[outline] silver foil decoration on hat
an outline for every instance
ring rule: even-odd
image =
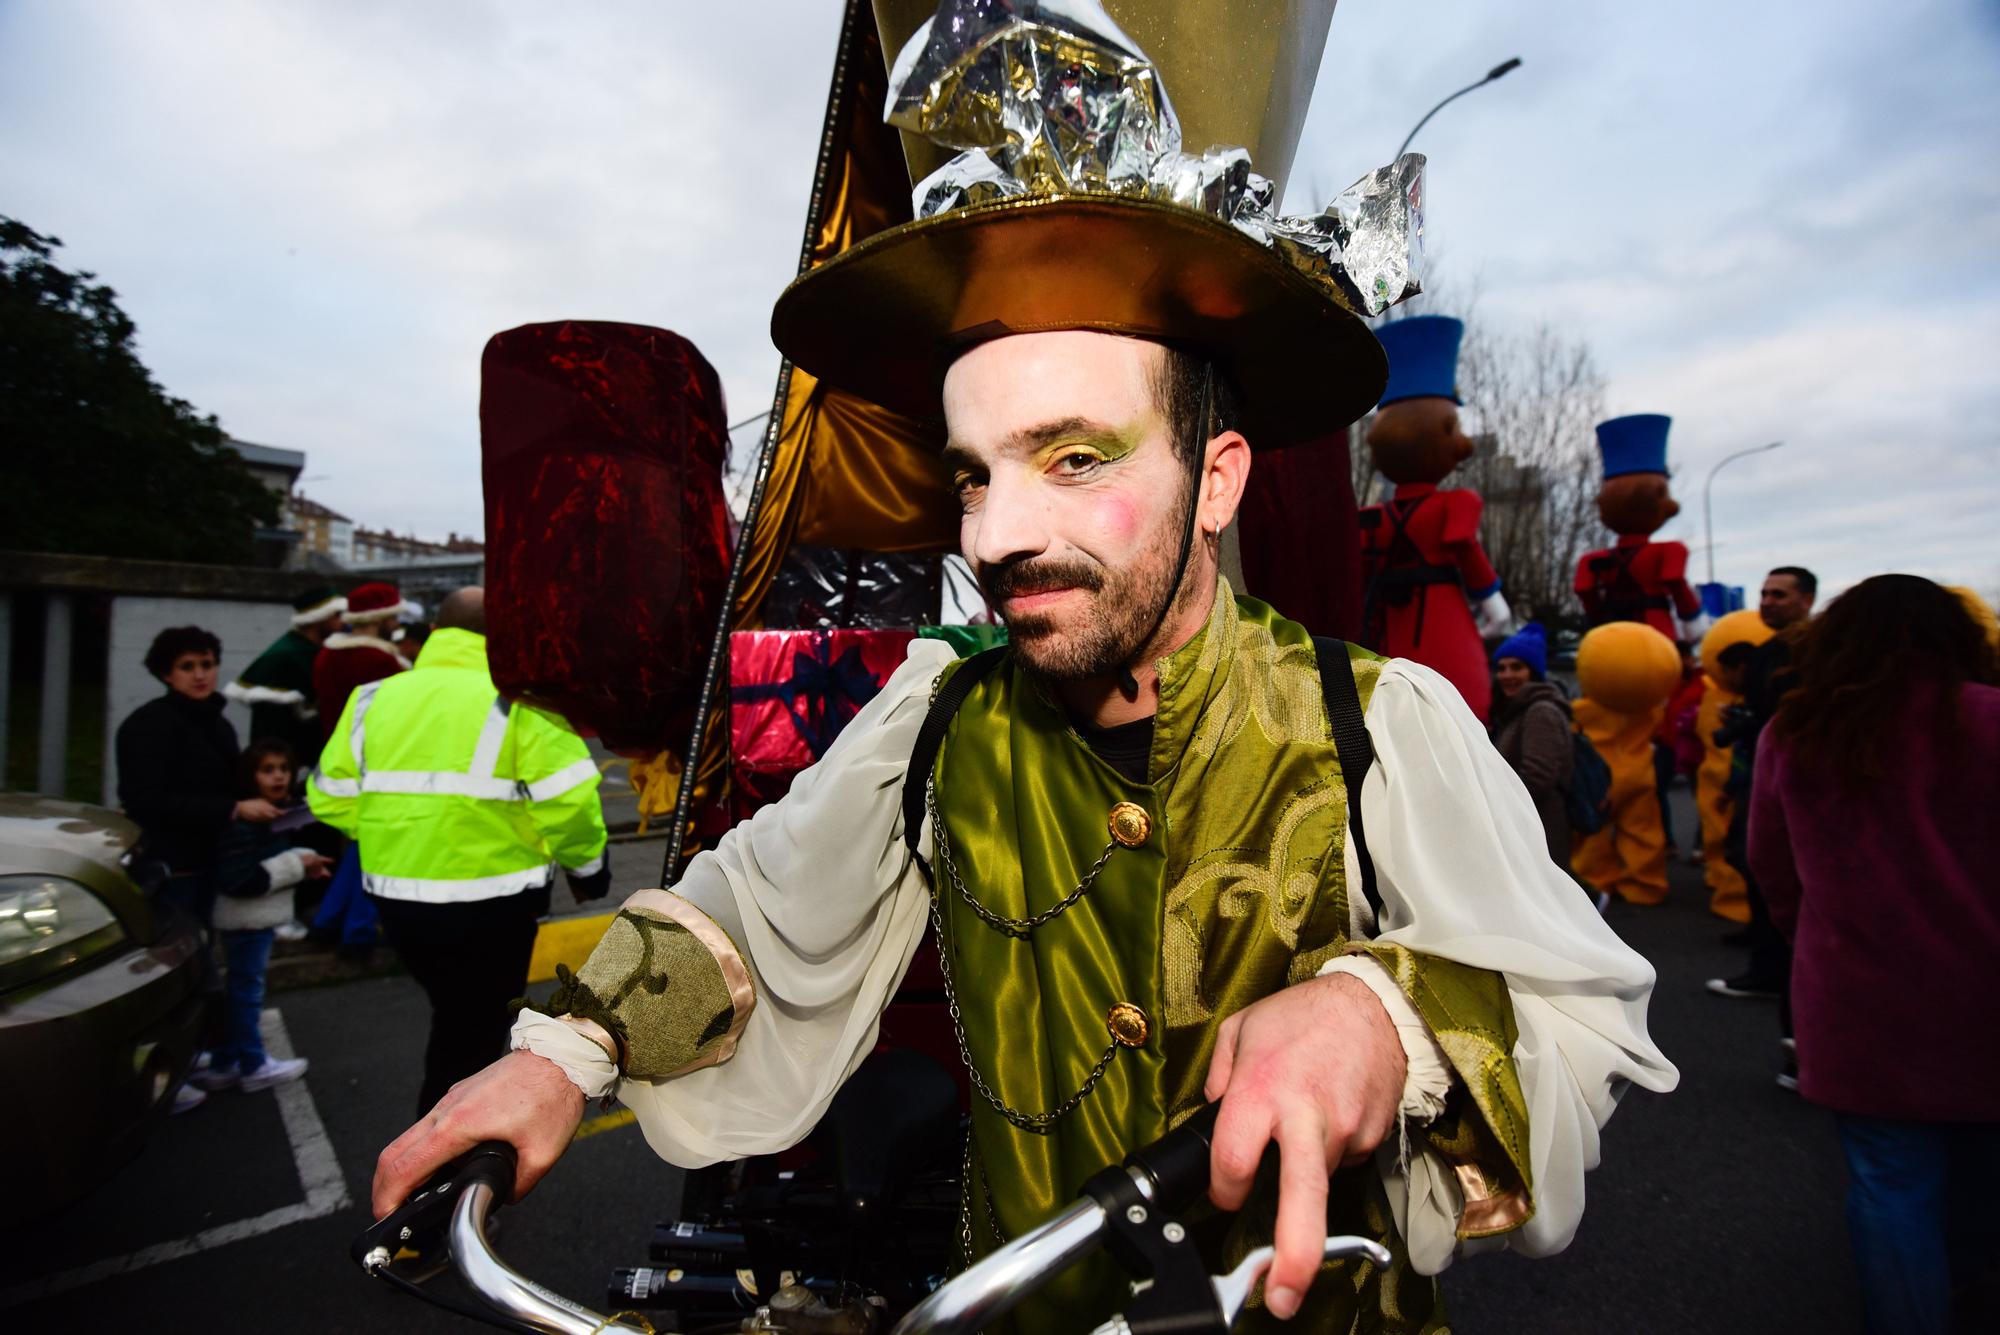
[[[1372,317],[1421,290],[1423,155],[1411,154],[1358,180],[1316,216],[1279,216],[1273,183],[1252,170],[1246,149],[1222,145],[1197,156],[1183,152],[1180,127],[1156,68],[1094,0],[942,0],[935,15],[916,31],[895,60],[885,114],[888,123],[963,151],[916,185],[912,199],[918,219],[1010,197],[1063,193],[1128,195],[1178,205],[1230,223],[1313,279],[1334,289],[1348,308]]]

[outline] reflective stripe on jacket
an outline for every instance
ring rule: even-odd
[[[412,671],[366,684],[353,693],[335,726],[306,792],[315,816],[358,840],[366,890],[387,898],[428,902],[466,902],[519,893],[549,883],[552,862],[579,876],[595,873],[604,863],[606,832],[598,795],[599,773],[581,738],[554,714],[499,698],[488,671],[485,637],[462,629],[440,629],[428,639]]]

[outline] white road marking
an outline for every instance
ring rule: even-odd
[[[271,1232],[288,1225],[328,1215],[349,1205],[350,1199],[336,1157],[304,1078],[273,1088],[305,1197],[303,1202],[276,1208],[251,1218],[202,1230],[186,1238],[154,1245],[0,1291],[0,1309],[20,1304]],[[295,1055],[280,1012],[272,1007],[261,1014],[260,1029],[269,1057],[287,1059]]]

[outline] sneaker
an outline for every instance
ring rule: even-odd
[[[277,942],[295,943],[306,939],[310,931],[306,924],[295,919],[279,925],[274,930],[274,937]]]
[[[169,1115],[180,1115],[204,1104],[208,1096],[203,1090],[191,1084],[184,1084],[175,1091]]]
[[[269,1058],[260,1066],[240,1076],[240,1088],[246,1092],[253,1092],[295,1080],[304,1075],[308,1067],[308,1060],[303,1058],[281,1059]]]
[[[220,1092],[235,1088],[241,1083],[242,1077],[241,1072],[234,1068],[221,1069],[211,1065],[206,1068],[199,1070],[192,1075],[189,1084],[209,1093]]]
[[[1777,1086],[1790,1092],[1798,1092],[1799,1086],[1796,1044],[1793,1038],[1787,1036],[1780,1039],[1782,1068],[1776,1079]]]
[[[1781,995],[1778,988],[1771,980],[1746,973],[1729,979],[1713,978],[1706,981],[1707,990],[1716,995],[1734,999],[1752,999],[1775,1000]]]
[[[198,1052],[191,1068],[191,1072],[199,1072],[209,1070],[213,1063],[214,1055],[213,1051],[204,1049]]]

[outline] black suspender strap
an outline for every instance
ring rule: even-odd
[[[1352,841],[1360,871],[1362,889],[1379,926],[1383,911],[1373,862],[1366,845],[1361,798],[1363,782],[1374,761],[1373,745],[1367,733],[1350,657],[1345,642],[1329,637],[1313,636],[1325,705],[1341,766],[1348,808],[1348,839]]]
[[[914,745],[901,796],[905,844],[928,878],[931,871],[918,852],[925,809],[925,794],[946,732],[958,710],[974,688],[1005,658],[1005,644],[965,658],[933,698]]]

